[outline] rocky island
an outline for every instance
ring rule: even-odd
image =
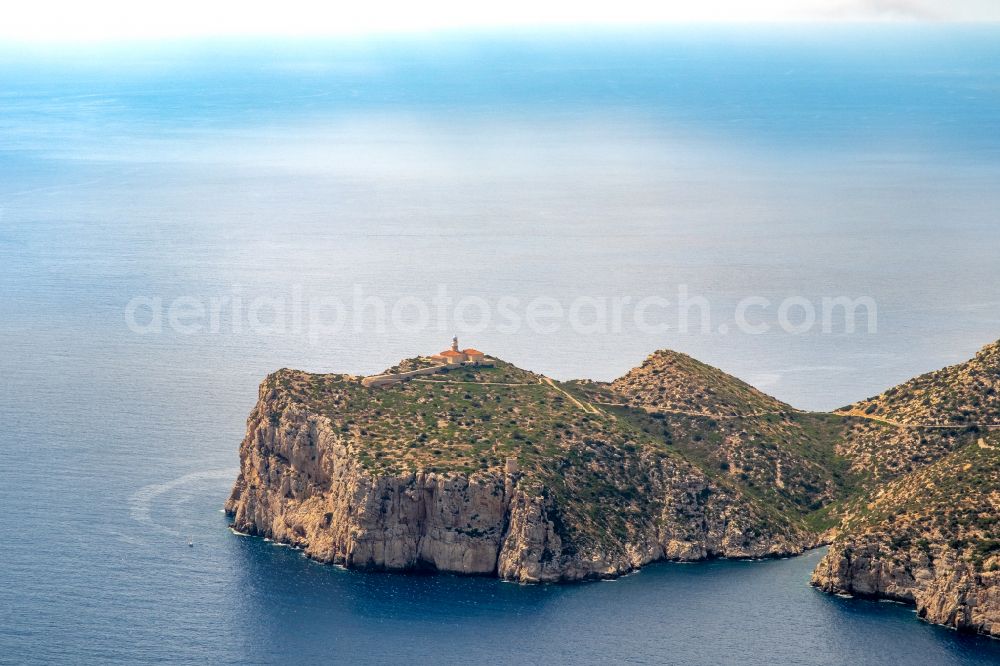
[[[1000,557],[1000,441],[991,427],[1000,421],[995,390],[1000,382],[1000,342],[987,347],[971,362],[925,376],[829,415],[800,411],[717,369],[677,352],[659,350],[615,382],[556,381],[473,350],[459,350],[456,342],[450,352],[408,359],[372,378],[281,369],[264,379],[240,449],[241,471],[226,506],[236,530],[298,546],[314,559],[355,568],[403,571],[421,569],[494,576],[518,582],[553,582],[615,577],[657,560],[691,561],[714,557],[753,558],[792,555],[819,544],[831,544],[812,581],[826,591],[911,601],[926,620],[986,634],[1000,634],[1000,592],[996,586]]]

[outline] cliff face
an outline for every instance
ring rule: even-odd
[[[241,447],[241,471],[225,509],[234,515],[234,528],[302,547],[313,558],[360,568],[403,569],[426,567],[465,573],[491,573],[497,568],[497,556],[514,490],[509,476],[491,472],[462,476],[432,473],[413,473],[397,476],[375,476],[359,463],[348,438],[333,429],[326,418],[281,403],[277,390],[262,388],[261,399],[249,418],[247,435]]]
[[[362,464],[363,435],[336,427],[330,418],[295,400],[294,393],[272,381],[264,383],[241,447],[241,471],[225,509],[233,516],[234,528],[302,547],[311,558],[355,568],[401,570],[425,568],[468,574],[486,574],[521,582],[572,580],[619,575],[657,559],[699,559],[710,556],[753,557],[797,553],[812,542],[811,535],[772,516],[754,503],[712,483],[692,465],[641,449],[619,449],[609,442],[593,442],[593,447],[614,458],[631,453],[611,482],[626,487],[631,484],[649,489],[642,497],[626,498],[632,506],[620,516],[606,516],[593,509],[607,501],[626,501],[609,495],[607,472],[563,459],[559,473],[539,465],[522,466],[514,461],[473,471],[416,471],[386,474]]]
[[[813,573],[812,584],[829,593],[847,593],[865,597],[892,599],[915,604],[919,617],[927,621],[965,631],[1000,636],[1000,577],[995,571],[977,572],[974,566],[938,548],[939,554],[934,556],[922,551],[891,552],[884,541],[873,534],[834,545]]]
[[[1000,450],[994,438],[974,441],[930,465],[887,484],[871,496],[855,502],[844,520],[841,533],[813,574],[812,584],[826,591],[893,599],[914,603],[921,618],[958,629],[1000,636],[1000,491]]]

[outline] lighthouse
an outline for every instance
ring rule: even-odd
[[[472,348],[468,348],[463,350],[459,349],[459,342],[457,336],[453,337],[451,348],[430,357],[434,360],[441,361],[451,365],[459,365],[465,363],[479,364],[485,357],[484,353]]]

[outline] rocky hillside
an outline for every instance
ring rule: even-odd
[[[922,619],[970,631],[1000,635],[1000,593],[996,584],[1000,553],[997,526],[1000,521],[1000,431],[988,426],[1000,422],[1000,408],[994,388],[1000,377],[1000,342],[986,346],[970,361],[917,377],[878,396],[840,410],[854,421],[850,431],[837,444],[837,452],[851,460],[851,469],[865,480],[860,492],[835,506],[838,523],[833,544],[814,574],[813,584],[827,591],[888,598],[914,603]]]
[[[843,408],[837,412],[865,416],[910,424],[959,426],[969,424],[1000,423],[1000,340],[984,347],[969,361],[919,376],[876,396]]]
[[[899,426],[872,419],[855,417],[846,420],[847,428],[836,442],[836,453],[850,463],[850,471],[867,486],[872,487],[919,469],[940,459],[955,449],[971,441],[979,430],[974,427],[941,427]]]
[[[855,502],[843,522],[841,533],[812,576],[812,583],[826,591],[895,599],[916,604],[919,617],[959,629],[1000,635],[1000,436],[973,441],[940,460],[900,478]]]
[[[659,351],[648,357],[642,365],[609,384],[582,380],[565,383],[567,390],[602,407],[607,412],[666,443],[668,447],[699,466],[709,475],[721,476],[749,496],[755,497],[794,519],[808,521],[814,528],[828,527],[829,517],[816,513],[852,493],[865,476],[859,471],[852,471],[848,459],[838,453],[837,443],[843,440],[853,425],[852,419],[836,415],[801,412],[729,375],[677,352]]]
[[[503,362],[492,368],[471,368],[382,388],[365,388],[356,377],[281,370],[264,381],[241,448],[241,472],[226,507],[237,529],[301,546],[312,558],[361,568],[394,569],[426,568],[465,573],[491,574],[516,581],[553,581],[615,576],[657,559],[695,560],[711,556],[757,557],[801,552],[814,539],[801,525],[722,478],[713,478],[663,443],[621,419],[580,402],[560,388]]]

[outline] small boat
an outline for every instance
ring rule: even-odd
[[[193,538],[189,537],[189,541],[188,545],[189,547],[193,547],[194,546],[193,542]]]

